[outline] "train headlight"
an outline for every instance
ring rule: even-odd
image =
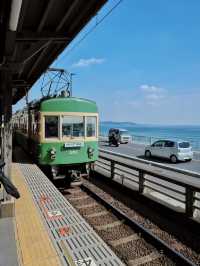
[[[55,148],[51,148],[49,151],[49,153],[51,160],[54,160],[56,157],[56,149]]]
[[[90,158],[94,155],[94,149],[90,147],[89,147],[87,151],[89,159]]]

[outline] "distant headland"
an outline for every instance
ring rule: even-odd
[[[127,125],[125,124],[132,125],[136,125],[136,123],[134,122],[127,121],[123,122],[119,121],[99,121],[103,124],[116,124]]]

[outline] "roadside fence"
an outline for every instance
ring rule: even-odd
[[[194,172],[171,167],[158,163],[151,162],[146,160],[117,153],[102,149],[99,149],[99,158],[95,165],[95,171],[115,180],[117,182],[134,190],[138,191],[138,193],[142,194],[166,206],[184,214],[189,218],[195,219],[200,223],[200,174]]]

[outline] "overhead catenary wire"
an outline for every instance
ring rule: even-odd
[[[67,53],[60,58],[57,59],[55,65],[57,65],[59,63],[70,53],[78,46],[80,45],[80,43],[86,39],[88,35],[89,35],[105,20],[119,5],[125,0],[121,0],[117,1],[114,5],[103,17],[98,20],[97,18],[96,21],[95,25],[91,27],[92,28],[88,30],[79,41],[76,42],[67,52]]]
[[[80,43],[86,39],[88,35],[89,35],[106,19],[121,3],[125,0],[120,0],[116,2],[103,17],[99,19],[98,13],[96,16],[96,21],[95,25],[90,28],[82,37],[82,38],[75,43],[67,52],[67,53],[63,55],[63,56],[59,58],[59,56],[55,61],[54,67],[55,66],[59,63],[70,53],[77,47],[81,44]],[[43,73],[43,77],[41,83],[42,83],[41,90],[41,94],[42,92],[42,91],[47,84],[44,85],[45,73]],[[61,79],[63,79],[62,75],[61,74]],[[55,76],[54,77],[55,79]]]

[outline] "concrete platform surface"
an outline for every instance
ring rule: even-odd
[[[12,165],[12,178],[14,183],[17,187],[21,195],[20,199],[16,200],[15,205],[15,231],[18,254],[19,261],[21,266],[58,266],[62,265],[55,249],[48,234],[41,218],[35,205],[31,194],[20,170],[18,164],[14,163]],[[2,266],[7,266],[6,264]]]
[[[123,263],[97,234],[93,229],[50,181],[37,166],[24,158],[12,164],[12,180],[19,190],[21,198],[15,201],[15,235],[18,257],[20,266],[45,266],[70,265],[74,266],[87,265],[95,266],[99,265],[114,266],[120,266],[124,265]],[[17,150],[18,158],[22,156],[23,151]],[[4,266],[14,266],[12,265],[1,265]]]
[[[0,266],[16,266],[20,265],[18,263],[17,249],[15,239],[14,223],[13,218],[9,218],[11,217],[7,218],[0,218]]]

